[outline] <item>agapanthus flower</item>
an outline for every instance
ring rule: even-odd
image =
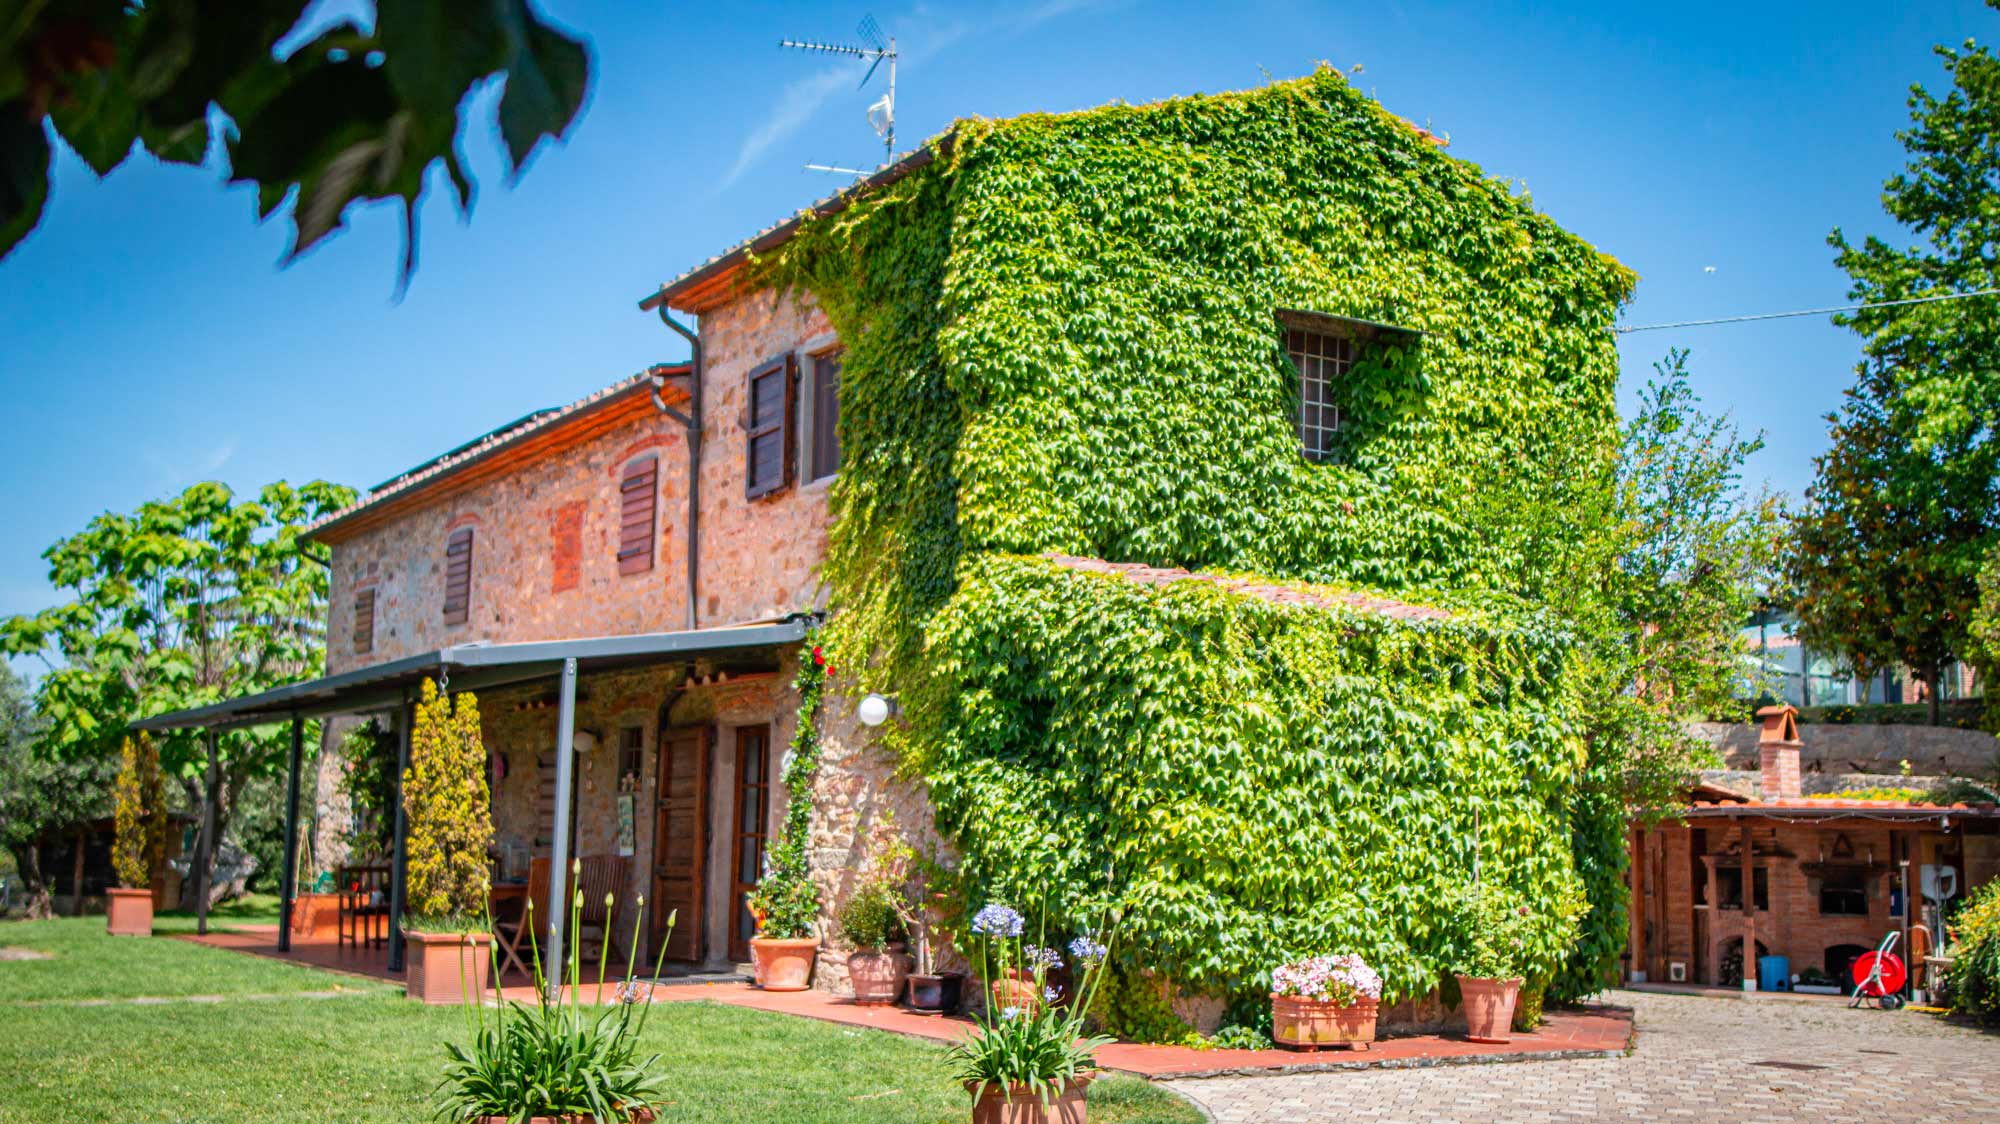
[[[1023,930],[1024,922],[1022,915],[1010,907],[998,903],[985,906],[975,914],[972,923],[972,932],[983,935],[1010,938],[1020,936]]]
[[[1001,1017],[1005,1020],[1012,1020],[1020,1017],[1023,1012],[1022,1008],[1018,1006],[1006,1006],[1001,1013]]]
[[[616,993],[618,1001],[625,1005],[633,1005],[643,1000],[650,1000],[651,984],[636,980],[628,980],[619,984]]]
[[[1101,943],[1094,940],[1087,935],[1083,935],[1072,940],[1069,945],[1070,954],[1078,962],[1085,965],[1092,965],[1102,961],[1107,953],[1106,947]]]
[[[1059,989],[1053,986],[1048,986],[1044,988],[1043,995],[1046,1002],[1053,1003],[1059,998],[1060,994]]]
[[[1031,970],[1038,967],[1046,971],[1060,970],[1065,965],[1057,949],[1039,946],[1029,946],[1023,950],[1025,963]]]

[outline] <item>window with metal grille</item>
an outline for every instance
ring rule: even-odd
[[[810,427],[809,480],[817,480],[832,476],[838,471],[841,453],[837,428],[838,420],[838,392],[841,369],[841,354],[836,351],[813,357],[812,413]]]
[[[376,594],[375,588],[357,590],[354,599],[354,614],[352,638],[352,646],[355,654],[365,654],[372,651]]]
[[[619,573],[623,575],[649,571],[654,564],[657,503],[659,487],[657,454],[634,459],[625,467],[620,486],[620,528],[617,558]]]
[[[1314,462],[1329,460],[1338,454],[1337,437],[1341,423],[1337,386],[1353,362],[1355,341],[1350,337],[1292,327],[1285,331],[1286,350],[1299,374],[1299,404],[1296,422],[1305,457]]]
[[[445,553],[445,593],[443,609],[444,622],[448,625],[464,624],[469,618],[474,532],[471,527],[465,527],[453,532],[448,538]]]
[[[795,464],[792,435],[792,418],[795,412],[794,389],[796,378],[796,361],[789,355],[752,372],[749,381],[745,428],[747,437],[746,456],[746,496],[754,498],[778,491],[791,483]]]

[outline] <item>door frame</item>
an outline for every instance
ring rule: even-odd
[[[746,895],[755,888],[756,880],[742,881],[742,844],[755,839],[757,860],[753,867],[760,877],[768,850],[768,823],[771,806],[771,781],[772,723],[766,722],[732,726],[734,757],[732,788],[732,813],[729,832],[729,907],[726,945],[729,957],[740,963],[750,960],[749,940],[739,934],[739,922]],[[746,785],[744,744],[745,734],[760,734],[764,746],[759,758],[757,777]],[[754,832],[742,830],[746,788],[756,789],[759,805]]]

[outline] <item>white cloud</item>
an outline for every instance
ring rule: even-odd
[[[190,457],[182,449],[170,454],[154,449],[142,450],[140,455],[154,473],[159,487],[176,490],[189,486],[196,482],[213,478],[234,456],[238,447],[238,440],[230,435],[208,450]]]
[[[853,68],[826,69],[788,85],[762,124],[747,135],[735,161],[718,183],[718,188],[728,187],[760,159],[770,148],[799,131],[831,95],[858,80]]]

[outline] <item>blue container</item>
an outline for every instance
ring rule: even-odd
[[[1769,955],[1758,958],[1759,989],[1765,991],[1782,991],[1791,990],[1789,964],[1789,960],[1786,956]]]

